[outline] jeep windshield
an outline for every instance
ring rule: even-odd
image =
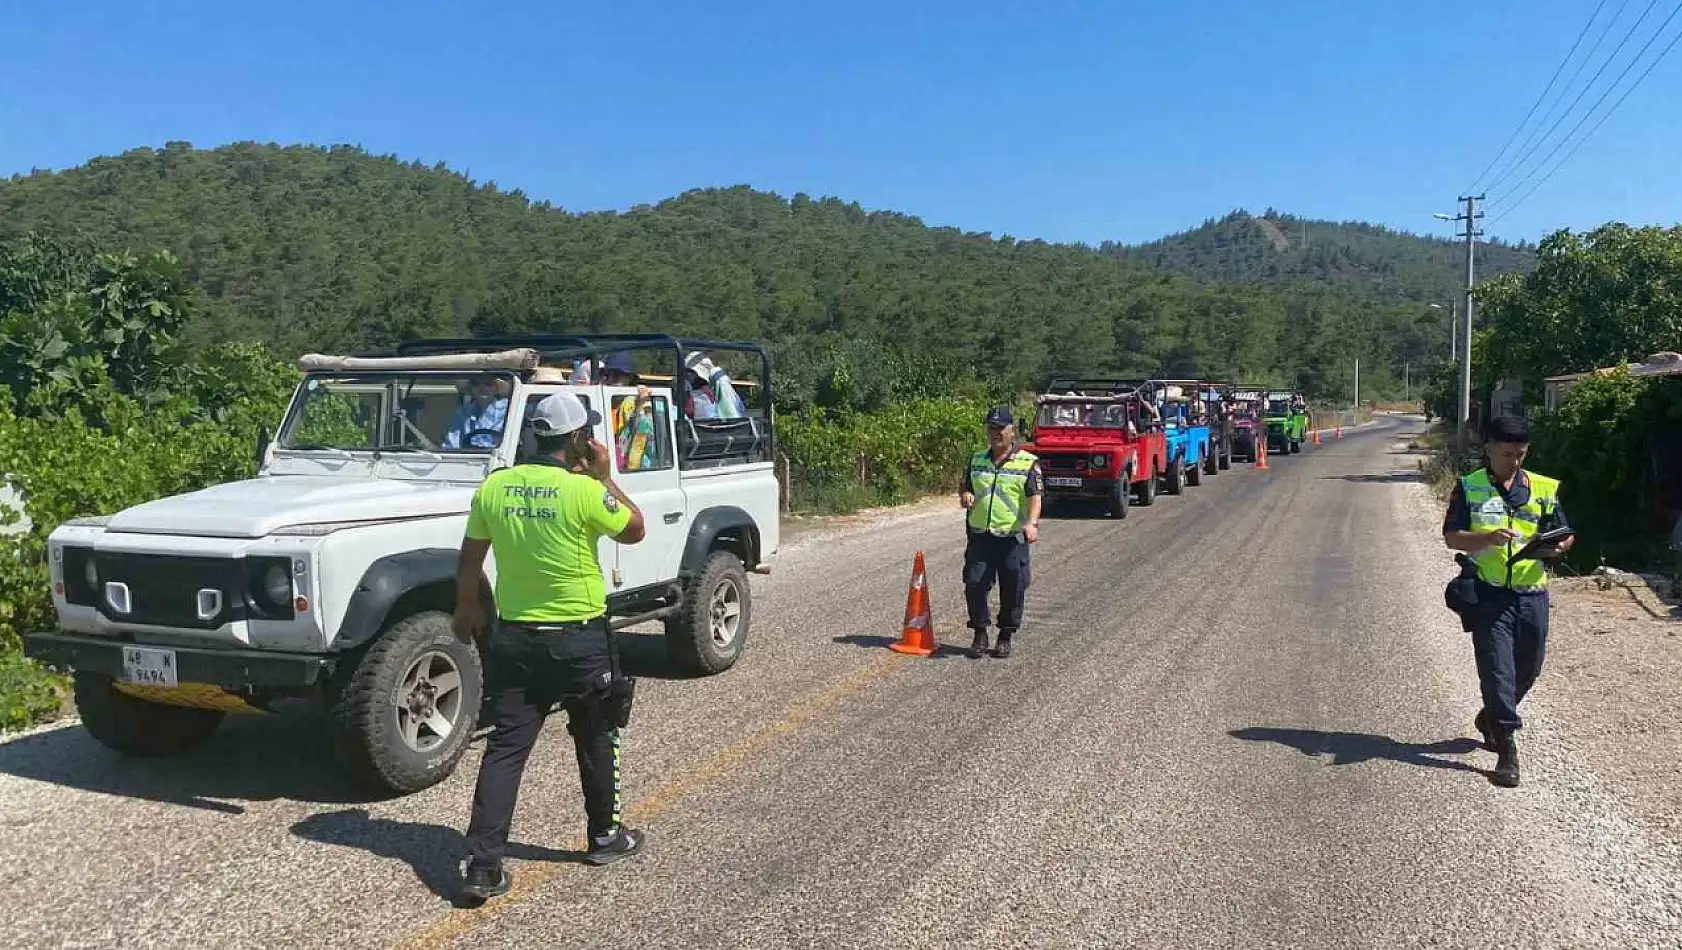
[[[507,422],[514,377],[507,372],[422,372],[413,373],[313,373],[307,376],[296,394],[276,443],[277,448],[304,451],[485,454],[500,445]]]
[[[1124,428],[1128,422],[1125,404],[1110,402],[1060,401],[1041,405],[1037,418],[1037,426],[1042,428],[1074,427],[1079,426],[1109,428]]]
[[[1291,415],[1293,411],[1292,405],[1289,400],[1269,399],[1266,405],[1266,414],[1269,416],[1284,416]]]

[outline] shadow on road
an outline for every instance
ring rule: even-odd
[[[863,648],[887,650],[891,644],[898,642],[899,638],[873,635],[854,634],[832,637],[833,642],[856,646]],[[968,645],[967,641],[962,645],[937,642],[935,651],[928,659],[941,658],[963,657]]]
[[[619,650],[622,667],[627,675],[642,678],[665,680],[686,680],[698,678],[698,674],[692,674],[679,667],[672,657],[663,632],[633,632],[629,630],[614,631],[614,638]],[[481,719],[488,723],[490,719]]]
[[[231,716],[204,746],[179,756],[153,759],[127,756],[99,744],[79,724],[0,743],[0,773],[80,790],[238,815],[246,811],[238,801],[293,800],[303,802],[336,804],[367,803],[379,797],[360,790],[344,775],[334,759],[324,733],[325,725],[309,715],[262,719]]]
[[[1462,762],[1435,758],[1431,756],[1466,754],[1478,748],[1478,741],[1464,738],[1430,743],[1402,743],[1388,737],[1372,734],[1264,727],[1250,727],[1229,731],[1230,736],[1246,741],[1271,742],[1292,748],[1305,755],[1316,757],[1329,754],[1333,765],[1352,765],[1380,759],[1418,767],[1464,771],[1482,775],[1484,771]]]
[[[378,857],[402,861],[408,864],[422,883],[437,896],[453,902],[458,898],[460,866],[466,855],[464,835],[455,828],[423,823],[371,818],[366,809],[353,808],[340,811],[315,814],[291,826],[291,833],[308,841],[362,850]],[[582,863],[585,855],[580,851],[558,850],[539,846],[510,843],[505,855],[517,860]]]
[[[1354,474],[1321,476],[1321,480],[1339,480],[1355,483],[1369,483],[1388,484],[1414,482],[1421,481],[1421,475],[1418,470],[1373,474]]]

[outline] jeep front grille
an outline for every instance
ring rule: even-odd
[[[226,623],[244,619],[246,612],[243,563],[237,559],[97,552],[92,555],[98,578],[94,599],[101,613],[115,622],[201,629],[214,629]],[[108,583],[126,584],[129,610],[125,613],[118,612],[107,597]],[[219,593],[220,607],[210,616],[201,618],[201,590]]]

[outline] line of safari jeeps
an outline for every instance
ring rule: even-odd
[[[781,487],[777,478],[771,361],[763,346],[645,334],[417,340],[368,356],[308,355],[298,361],[303,374],[277,431],[259,435],[255,477],[64,523],[50,535],[48,555],[57,629],[25,636],[26,655],[73,672],[75,703],[86,731],[108,747],[140,757],[180,754],[208,740],[228,714],[274,713],[299,704],[326,710],[328,737],[348,771],[374,792],[399,795],[432,786],[452,773],[482,718],[485,673],[478,649],[451,632],[458,554],[472,494],[488,474],[535,451],[526,419],[540,400],[564,387],[599,413],[595,438],[613,448],[615,479],[646,514],[647,536],[633,547],[602,538],[599,551],[614,629],[659,622],[675,665],[699,676],[727,671],[744,652],[752,616],[751,573],[768,574],[780,543]],[[1115,517],[1124,517],[1131,496],[1143,505],[1255,455],[1262,438],[1279,451],[1297,451],[1308,422],[1301,394],[1201,381],[1058,379],[1040,396],[1031,449],[1043,458],[1048,497],[1103,499]],[[480,599],[494,610],[495,556],[486,563]]]
[[[1301,392],[1202,380],[1064,377],[1052,378],[1037,397],[1032,428],[1024,447],[1041,459],[1047,505],[1077,500],[1103,504],[1112,518],[1124,519],[1131,504],[1152,505],[1160,491],[1174,496],[1229,467],[1235,458],[1254,463],[1261,452],[1298,453],[1308,433],[1308,410]]]

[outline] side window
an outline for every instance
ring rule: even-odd
[[[517,461],[533,458],[537,456],[535,436],[530,422],[537,405],[551,393],[541,392],[528,395],[523,411],[519,420]],[[588,393],[579,389],[573,389],[574,393],[589,411],[595,408]]]
[[[618,469],[626,473],[667,470],[675,466],[675,455],[671,440],[670,403],[665,395],[654,395],[638,412],[635,395],[630,394],[613,395],[612,425]]]

